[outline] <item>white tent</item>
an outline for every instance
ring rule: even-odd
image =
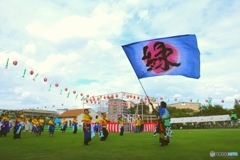
[[[171,118],[171,122],[172,124],[175,123],[189,123],[198,122],[196,123],[203,122],[207,122],[222,121],[231,121],[231,117],[228,115],[218,115],[216,116],[207,116],[191,117],[175,118]]]

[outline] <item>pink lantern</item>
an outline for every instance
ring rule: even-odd
[[[33,75],[34,73],[34,71],[32,69],[29,73],[31,74],[29,75]]]
[[[13,61],[13,65],[15,66],[19,63],[17,61]]]

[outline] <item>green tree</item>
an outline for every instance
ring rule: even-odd
[[[240,117],[240,105],[238,100],[236,98],[235,100],[234,109],[231,111],[236,114],[237,114],[238,118]]]
[[[130,114],[136,114],[137,109],[138,110],[138,114],[142,114],[142,107],[143,109],[143,114],[149,114],[149,106],[148,105],[139,103],[140,104],[134,104],[136,105],[132,106],[128,109]]]

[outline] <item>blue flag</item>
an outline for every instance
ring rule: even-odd
[[[129,44],[122,46],[122,47],[128,58],[138,78],[139,79],[149,77],[167,75],[180,75],[191,78],[200,79],[200,52],[198,48],[196,36],[194,35],[179,35],[181,36],[176,36],[149,40],[137,42]]]

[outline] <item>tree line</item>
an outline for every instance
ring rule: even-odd
[[[223,108],[223,106],[218,104],[214,105],[209,104],[207,105],[200,105],[199,110],[197,112],[193,110],[188,108],[184,108],[180,109],[175,107],[167,107],[170,113],[172,118],[183,117],[188,117],[203,116],[222,115],[226,115],[226,114],[230,115],[233,114],[237,114],[238,118],[240,117],[240,105],[237,99],[234,104],[234,105],[232,109]],[[129,114],[141,114],[143,110],[143,114],[153,114],[151,113],[150,112],[149,107],[148,105],[139,103],[129,108],[128,111]]]

